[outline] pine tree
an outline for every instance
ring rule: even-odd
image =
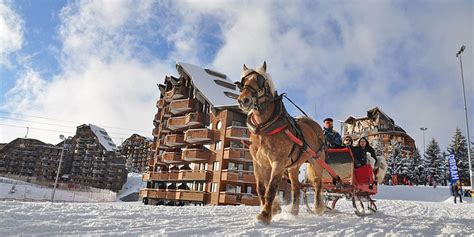
[[[463,183],[470,184],[469,162],[468,157],[468,151],[466,138],[462,135],[460,128],[456,128],[455,133],[452,139],[452,141],[448,148],[448,153],[450,154],[454,154],[455,157],[457,161],[457,164],[459,172],[460,178]]]
[[[371,140],[370,145],[374,150],[377,157],[383,157],[383,145],[380,139],[380,138],[377,137]]]
[[[410,165],[412,173],[411,174],[411,182],[417,185],[421,183],[422,183],[423,177],[424,177],[423,172],[422,159],[418,149],[416,147],[412,155]]]
[[[438,184],[442,183],[444,179],[444,166],[445,164],[444,157],[442,157],[440,149],[438,144],[436,140],[432,139],[429,143],[427,147],[426,154],[425,153],[426,161],[428,162],[426,167],[427,167],[426,173],[429,178],[431,185],[434,181]]]
[[[400,164],[401,154],[401,149],[402,147],[400,143],[395,140],[392,140],[390,145],[389,148],[389,156],[387,162],[387,167],[388,165],[387,171],[385,177],[385,183],[389,183],[389,180],[392,180],[392,176],[399,175],[400,171],[398,165]]]

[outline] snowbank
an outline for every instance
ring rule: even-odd
[[[38,201],[50,201],[53,189],[49,187],[43,186],[1,177],[0,180],[0,200],[15,200]],[[103,190],[92,188],[88,188],[91,189],[87,191],[73,190],[56,189],[55,196],[55,201],[80,202],[95,202],[114,201],[116,197],[116,193],[107,190]]]
[[[142,174],[138,173],[128,173],[127,181],[123,186],[122,190],[118,193],[117,197],[117,201],[131,194],[139,192],[140,189],[145,187],[147,183],[142,180]]]

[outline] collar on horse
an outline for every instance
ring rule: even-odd
[[[281,95],[268,102],[276,102],[276,105],[272,115],[269,120],[261,124],[256,124],[251,113],[247,118],[247,126],[250,132],[257,135],[265,135],[269,136],[274,135],[280,132],[286,128],[289,122],[289,115],[284,107],[282,100],[282,96]]]

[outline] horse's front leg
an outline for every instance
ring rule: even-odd
[[[254,162],[254,174],[256,181],[256,192],[258,196],[260,203],[260,208],[262,211],[265,203],[265,199],[266,185],[267,187],[269,182],[270,176],[265,173],[265,169],[261,165],[256,162]]]
[[[272,212],[275,210],[272,210],[273,206],[273,203],[275,199],[278,188],[279,182],[281,181],[282,175],[282,171],[278,172],[274,172],[274,169],[272,169],[272,173],[269,184],[268,185],[266,189],[265,196],[265,202],[262,210],[260,214],[258,216],[257,214],[257,219],[261,221],[265,224],[269,224],[271,222],[272,216]]]
[[[314,170],[315,175],[314,179],[312,183],[315,191],[314,200],[314,209],[315,213],[319,215],[324,213],[326,208],[323,198],[323,188],[322,184],[323,174],[323,167],[315,162],[314,162],[312,166]],[[322,154],[320,159],[324,159],[324,154]]]
[[[300,200],[301,184],[298,179],[299,167],[288,170],[289,178],[291,182],[292,199],[291,214],[296,215],[298,215],[299,211]]]

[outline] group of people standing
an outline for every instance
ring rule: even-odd
[[[323,120],[324,125],[323,129],[327,147],[330,148],[341,148],[346,147],[350,149],[354,157],[354,164],[356,168],[362,167],[367,164],[368,160],[368,153],[375,160],[374,167],[373,166],[375,175],[378,170],[380,163],[375,153],[375,151],[370,145],[367,138],[363,137],[359,138],[357,145],[354,145],[353,137],[349,136],[345,136],[343,141],[338,132],[333,129],[333,118],[327,118]]]

